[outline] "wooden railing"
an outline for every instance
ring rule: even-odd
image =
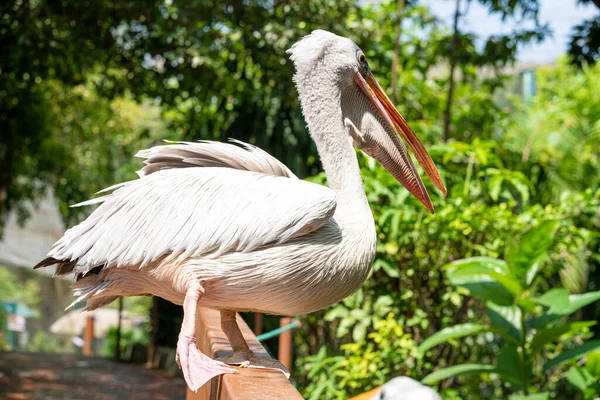
[[[188,389],[186,400],[236,400],[249,399],[274,400],[278,399],[293,400],[303,399],[299,393],[281,371],[274,370],[253,368],[239,368],[240,374],[227,374],[214,378],[195,393]],[[231,354],[231,347],[225,335],[220,327],[220,315],[218,311],[203,308],[199,308],[197,318],[196,334],[198,347],[200,351],[214,358]],[[238,314],[237,318],[238,324],[248,344],[255,354],[262,357],[269,357],[267,352],[258,341],[243,319]]]

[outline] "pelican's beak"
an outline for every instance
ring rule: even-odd
[[[370,138],[375,143],[364,150],[374,158],[414,195],[433,213],[434,209],[429,196],[404,145],[395,131],[400,133],[434,185],[446,196],[447,192],[436,167],[423,145],[382,89],[370,71],[364,76],[358,71],[354,80],[356,84],[372,103],[380,115],[392,129],[388,130],[376,130],[370,134],[375,135]]]

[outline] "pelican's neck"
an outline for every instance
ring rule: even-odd
[[[351,139],[345,130],[341,106],[341,94],[339,88],[329,80],[297,80],[298,88],[304,114],[312,137],[316,144],[327,178],[329,187],[336,192],[338,210],[352,210],[353,214],[365,213],[372,219],[371,212],[365,194],[357,158]]]

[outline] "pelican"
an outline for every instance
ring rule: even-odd
[[[78,205],[100,204],[86,220],[68,230],[36,268],[56,265],[56,275],[75,274],[74,302],[85,301],[87,311],[108,304],[119,296],[154,295],[183,306],[184,317],[177,345],[177,359],[189,387],[195,391],[216,375],[237,372],[229,365],[274,367],[276,363],[255,356],[248,347],[235,321],[235,312],[250,311],[290,316],[308,314],[337,302],[359,289],[368,275],[376,250],[375,225],[364,190],[354,146],[372,156],[432,212],[433,208],[429,195],[396,130],[401,134],[435,186],[445,194],[445,189],[435,166],[428,153],[374,78],[363,52],[352,40],[318,29],[296,43],[288,51],[295,68],[294,79],[309,131],[317,146],[329,187],[300,180],[281,162],[258,148],[244,143],[182,142],[158,146],[139,152],[137,156],[145,159],[145,166],[137,173],[141,178],[104,189],[103,196]],[[233,355],[215,360],[201,353],[195,345],[195,324],[197,304],[220,311],[222,328],[232,345]]]
[[[369,400],[443,400],[441,396],[434,390],[409,377],[401,376],[403,377],[397,377],[387,382],[380,388],[376,390],[378,393]]]

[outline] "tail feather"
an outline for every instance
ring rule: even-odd
[[[62,275],[66,275],[72,273],[76,273],[76,282],[70,286],[76,299],[65,309],[68,310],[72,308],[78,303],[82,301],[87,302],[84,310],[89,311],[108,304],[118,298],[114,293],[106,293],[106,291],[114,282],[104,279],[100,274],[106,265],[102,265],[89,269],[83,273],[76,270],[77,264],[77,260],[62,260],[51,257],[47,257],[38,263],[34,268],[35,269],[56,265],[55,276]]]
[[[51,266],[62,262],[52,257],[47,257],[34,266],[33,270],[34,269],[39,269],[39,268]]]
[[[67,310],[71,308],[81,301],[86,301],[89,308],[92,299],[96,297],[106,297],[104,296],[100,296],[104,291],[112,285],[112,281],[107,281],[100,279],[98,275],[92,275],[94,276],[89,276],[74,283],[71,287],[73,291],[73,295],[78,297],[67,307]]]

